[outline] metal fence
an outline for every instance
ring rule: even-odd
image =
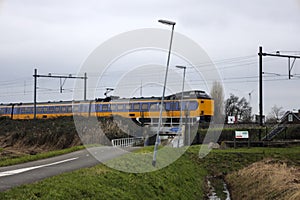
[[[145,138],[140,138],[140,137],[138,138],[124,138],[114,139],[111,141],[113,146],[118,147],[130,147],[135,146],[139,143],[141,143],[144,139]]]

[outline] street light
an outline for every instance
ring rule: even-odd
[[[159,22],[166,25],[171,25],[172,27],[170,42],[168,56],[167,61],[167,65],[165,74],[165,78],[164,83],[163,92],[161,100],[160,110],[158,126],[157,131],[155,144],[153,156],[152,165],[155,166],[156,166],[156,159],[158,146],[159,140],[159,134],[162,122],[162,115],[164,99],[166,87],[168,71],[170,60],[171,51],[173,36],[174,31],[174,27],[176,23],[177,22],[174,22],[166,20],[158,20],[158,22]]]
[[[182,69],[183,69],[183,75],[182,90],[181,98],[180,113],[180,124],[179,126],[182,134],[182,120],[183,104],[183,100],[184,88],[185,78],[186,70],[186,66],[176,66],[177,68]],[[177,146],[179,149],[180,138],[180,134],[178,134],[178,142]]]
[[[159,22],[166,25],[171,25],[173,26],[177,23],[175,22],[174,22],[166,20],[158,20],[158,22]]]

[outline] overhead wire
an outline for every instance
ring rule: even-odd
[[[213,70],[218,70],[222,71],[227,70],[234,68],[240,68],[251,65],[257,64],[257,55],[250,55],[248,56],[244,56],[232,58],[217,60],[212,62],[206,63],[199,63],[196,65],[188,64],[188,67],[200,68],[202,72]],[[4,80],[0,81],[0,90],[14,88],[12,89],[23,88],[24,86],[24,81],[29,81],[25,83],[27,87],[33,86],[33,82],[32,77],[26,77],[25,80],[20,78],[16,80]],[[258,81],[258,75],[253,76],[237,77],[228,77],[222,78],[222,81],[227,84],[240,83],[249,83]],[[0,97],[8,97],[21,95],[31,95],[32,91],[25,91],[29,94],[25,94],[22,92],[16,92],[11,89],[12,93],[0,94]],[[43,88],[38,88],[40,94],[43,95],[57,93],[58,89]],[[189,80],[190,84],[195,85],[200,84],[205,82],[214,81],[212,80]],[[152,72],[151,74],[147,74],[147,78],[151,79],[151,77],[156,77],[161,74],[158,72]],[[286,79],[278,79],[273,77],[273,80],[266,79],[263,81],[277,81],[288,80]],[[98,90],[105,90],[106,88],[100,86],[96,88],[88,88],[90,91],[91,89]],[[69,93],[73,92],[73,88],[69,89],[65,88],[63,93]],[[42,84],[39,80],[39,85],[42,85],[51,81],[44,78]],[[123,87],[132,87],[137,83],[128,83],[127,85],[123,85]],[[266,58],[263,62],[269,62],[275,60],[275,58]],[[104,73],[101,78],[106,78],[112,75],[108,73]],[[97,77],[96,73],[88,74],[88,77]],[[212,66],[221,66],[214,69],[205,69]],[[186,71],[187,76],[194,73],[193,71]],[[173,83],[168,81],[168,84],[172,85],[173,84],[178,84],[177,80]],[[300,78],[299,74],[292,75],[296,78]],[[280,74],[281,77],[286,75]],[[57,73],[50,73],[54,75]],[[263,76],[266,77],[271,77],[269,76]]]

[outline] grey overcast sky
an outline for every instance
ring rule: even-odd
[[[218,68],[223,79],[227,98],[230,93],[249,99],[253,108],[253,114],[258,113],[258,48],[261,44],[266,52],[273,53],[279,50],[283,54],[300,55],[300,0],[185,0],[81,0],[0,0],[0,97],[0,103],[19,102],[31,102],[33,98],[33,80],[32,76],[34,68],[38,68],[39,74],[46,74],[50,72],[54,74],[76,74],[85,60],[94,49],[102,43],[114,36],[127,31],[144,28],[170,28],[156,22],[160,19],[168,19],[176,22],[175,31],[185,35],[199,44],[206,52]],[[264,85],[264,113],[268,114],[274,104],[281,106],[286,110],[300,109],[299,99],[300,73],[300,59],[296,61],[292,72],[294,76],[292,80],[287,79],[287,59],[264,57],[265,80]],[[39,101],[58,100],[71,100],[73,82],[68,80],[64,86],[65,90],[63,94],[58,93],[59,80],[39,80]]]

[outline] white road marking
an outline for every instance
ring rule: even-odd
[[[78,159],[80,157],[74,157],[76,158],[72,158],[56,162],[48,164],[36,166],[24,168],[19,169],[15,170],[7,171],[4,172],[0,172],[0,177],[8,176],[17,174],[32,170],[36,169],[50,166],[59,164],[67,162]]]

